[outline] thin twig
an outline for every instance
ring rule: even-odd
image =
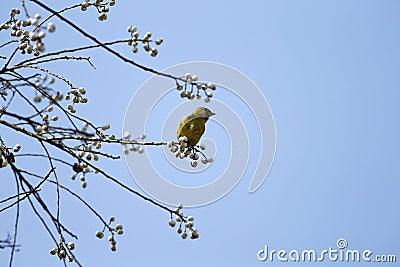
[[[25,196],[32,193],[31,191],[27,191],[29,192],[25,192],[14,195],[6,198],[0,201],[0,204],[8,201],[23,195],[25,195]],[[36,191],[40,191],[40,189],[36,189]],[[23,199],[19,199],[20,202]],[[0,210],[0,212],[4,211],[2,210],[4,209]],[[15,203],[16,205],[16,202]]]

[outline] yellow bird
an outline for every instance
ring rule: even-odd
[[[177,131],[177,135],[178,139],[183,136],[187,136],[187,141],[189,145],[194,146],[198,143],[205,130],[205,125],[209,118],[215,114],[207,108],[203,107],[199,107],[194,110],[190,115],[183,117],[178,127]]]

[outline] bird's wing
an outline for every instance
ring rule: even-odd
[[[177,132],[177,136],[178,138],[184,135],[182,135],[182,134],[184,127],[187,123],[189,120],[189,116],[184,116],[186,117],[183,117],[178,127]]]

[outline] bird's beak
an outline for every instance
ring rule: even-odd
[[[216,113],[212,112],[211,112],[209,116],[211,116],[216,115]]]

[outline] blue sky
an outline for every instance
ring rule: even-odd
[[[102,40],[113,40],[127,37],[126,25],[137,25],[140,32],[150,31],[156,36],[163,36],[164,42],[156,59],[144,54],[134,55],[138,62],[159,69],[190,61],[212,61],[232,66],[245,74],[259,86],[268,102],[274,116],[277,135],[276,154],[272,168],[264,184],[252,195],[247,191],[251,176],[245,176],[229,194],[215,203],[186,211],[194,216],[201,236],[199,240],[182,240],[168,225],[169,214],[124,192],[114,185],[97,177],[90,179],[86,190],[69,181],[70,171],[64,170],[64,180],[106,216],[113,215],[125,228],[125,234],[118,239],[118,253],[110,252],[108,241],[95,239],[94,232],[102,226],[88,211],[66,194],[62,199],[62,217],[70,229],[79,234],[75,252],[84,266],[135,265],[148,266],[186,264],[193,266],[264,266],[272,263],[257,260],[257,252],[266,245],[272,250],[312,249],[320,251],[335,246],[338,238],[346,238],[350,249],[371,250],[377,254],[398,254],[400,233],[398,152],[400,148],[398,116],[400,112],[399,98],[400,22],[398,1],[339,1],[246,1],[230,2],[202,1],[197,3],[161,1],[145,2],[117,1],[106,22],[98,23],[95,12],[71,12],[67,16]],[[98,124],[109,123],[118,134],[121,130],[126,109],[133,94],[150,75],[121,62],[99,49],[82,55],[91,55],[96,71],[85,64],[48,65],[88,89],[89,104],[78,111]],[[59,261],[47,252],[54,246],[25,202],[22,211],[18,243],[22,245],[13,266],[25,266],[33,262],[45,266],[54,266]],[[72,47],[89,43],[54,19],[58,31],[47,39],[46,48]],[[138,190],[123,160],[101,163],[111,173]],[[13,211],[0,214],[0,238],[13,229]],[[1,20],[7,18],[9,8],[19,5],[19,1],[1,1]],[[0,251],[0,266],[7,262],[7,251]],[[10,143],[20,142],[16,136],[5,133]],[[128,48],[122,45],[117,49],[130,56]],[[14,189],[14,183],[5,181],[4,188]],[[208,138],[219,128],[210,126]],[[121,153],[120,147],[110,147],[109,151]],[[3,168],[0,177],[12,177]],[[46,195],[49,200],[55,199],[54,192]],[[293,266],[306,264],[273,262]],[[60,3],[49,3],[51,7],[60,8]],[[8,37],[1,31],[1,42]],[[326,260],[323,264],[337,265]],[[212,173],[206,171],[207,180]],[[225,150],[218,147],[219,154]]]

